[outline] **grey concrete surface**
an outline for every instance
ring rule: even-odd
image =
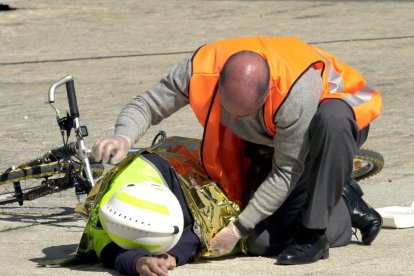
[[[135,95],[143,92],[167,72],[170,66],[204,43],[228,37],[265,35],[274,36],[297,36],[335,54],[340,59],[356,67],[368,80],[382,91],[384,106],[382,116],[372,124],[370,137],[365,146],[375,149],[385,155],[386,165],[381,173],[361,183],[365,192],[364,198],[374,207],[398,205],[407,207],[414,199],[414,118],[412,114],[414,99],[412,87],[414,76],[414,3],[410,1],[170,1],[151,0],[97,1],[75,0],[57,1],[2,0],[6,4],[17,9],[0,13],[0,170],[40,154],[61,143],[53,111],[45,102],[50,83],[68,74],[74,75],[82,121],[90,128],[87,145],[91,146],[97,138],[112,134],[115,119],[122,106]],[[38,261],[54,258],[67,258],[73,255],[85,224],[72,213],[76,200],[73,190],[64,193],[29,202],[22,207],[13,205],[0,207],[0,275],[112,275],[117,273],[96,265],[83,265],[66,268],[38,268]],[[320,275],[414,275],[414,228],[408,229],[383,229],[372,246],[361,246],[356,241],[347,247],[331,249],[329,259],[308,265],[283,267],[273,265],[276,259],[264,257],[245,257],[188,264],[171,271],[170,275]],[[142,147],[149,144],[153,136],[161,128],[171,135],[201,137],[201,130],[189,109],[184,109],[154,128],[137,144]],[[57,91],[57,104],[63,110],[67,102],[62,89]]]

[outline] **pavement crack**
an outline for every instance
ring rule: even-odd
[[[25,225],[14,227],[7,228],[2,230],[0,230],[0,233],[10,232],[12,231],[28,228],[30,227],[39,225],[39,223],[32,223],[34,224]]]
[[[169,55],[190,54],[194,52],[192,49],[187,51],[173,51],[169,52],[149,53],[142,53],[119,55],[96,56],[86,57],[73,58],[57,59],[35,60],[30,61],[26,61],[6,62],[0,63],[0,66],[20,65],[25,64],[51,63],[69,62],[73,61],[94,60],[112,59],[121,58],[146,57],[144,56],[165,56]],[[345,39],[337,40],[331,40],[323,41],[309,42],[309,44],[326,44],[346,42],[372,41],[388,40],[409,39],[414,38],[414,35],[407,35],[405,36],[382,37],[366,38]]]

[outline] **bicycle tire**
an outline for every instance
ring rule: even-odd
[[[23,201],[29,201],[73,187],[74,186],[68,186],[64,188],[52,187],[44,182],[46,179],[50,181],[50,177],[56,181],[62,180],[65,176],[65,168],[63,168],[61,163],[57,162],[51,162],[32,166],[28,166],[4,172],[0,174],[0,205],[18,202],[21,206]],[[100,177],[104,171],[104,166],[99,163],[92,163],[91,166],[92,173],[94,178]],[[14,188],[14,182],[19,182],[22,192],[18,198]],[[80,169],[81,165],[74,163],[78,167],[74,169]]]
[[[61,173],[63,172],[63,169],[59,163],[60,162],[50,162],[32,166],[26,166],[21,168],[17,168],[4,172],[0,174],[0,185],[7,184],[5,183],[20,181],[35,178],[39,178],[46,177]]]
[[[360,148],[354,156],[352,176],[351,177],[356,180],[362,180],[373,176],[379,173],[383,168],[385,162],[383,156],[379,153],[373,150],[365,148]]]

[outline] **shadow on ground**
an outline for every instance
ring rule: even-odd
[[[42,257],[29,259],[36,264],[41,269],[66,268],[75,271],[84,271],[100,273],[104,272],[113,275],[121,275],[115,271],[110,270],[105,268],[101,265],[97,259],[93,259],[81,258],[76,255],[77,244],[68,244],[66,245],[52,246],[44,248],[41,252],[46,256]]]

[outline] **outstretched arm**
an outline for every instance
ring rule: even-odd
[[[136,96],[131,102],[124,107],[118,118],[116,125],[115,134],[129,137],[133,143],[139,140],[150,126],[160,123],[163,119],[168,117],[189,103],[188,94],[188,88],[191,75],[191,60],[188,58],[173,66],[169,74],[163,78],[152,88],[141,95]]]
[[[96,161],[101,161],[115,164],[121,161],[126,155],[131,146],[140,139],[151,125],[155,125],[189,103],[188,94],[188,88],[191,76],[191,58],[186,59],[174,65],[168,75],[160,80],[155,86],[141,95],[136,96],[133,100],[124,107],[117,120],[115,127],[115,136],[99,140],[93,145],[92,153]]]
[[[200,242],[198,238],[192,230],[192,225],[189,225],[184,228],[182,235],[176,246],[174,246],[168,253],[157,256],[152,254],[146,249],[127,250],[120,247],[113,242],[107,245],[101,252],[100,258],[104,266],[108,268],[114,269],[121,273],[128,275],[144,275],[150,271],[159,275],[164,275],[162,271],[172,269],[177,266],[186,264],[197,253],[200,246]]]
[[[322,82],[319,74],[315,69],[311,69],[302,76],[290,93],[285,103],[279,110],[275,117],[276,131],[273,142],[274,146],[274,153],[272,169],[268,176],[259,187],[248,204],[239,217],[239,222],[245,227],[249,229],[254,229],[255,225],[267,217],[271,215],[281,206],[295,186],[304,170],[304,164],[309,148],[308,128],[319,104],[322,87]]]

